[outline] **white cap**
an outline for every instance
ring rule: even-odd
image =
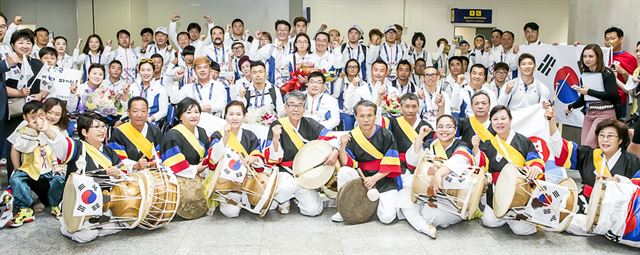
[[[353,29],[355,29],[362,35],[363,35],[363,31],[361,27],[358,25],[353,25],[347,30],[349,31]]]
[[[158,27],[155,31],[155,33],[153,34],[162,33],[166,35],[168,35],[168,31],[166,27]]]
[[[384,31],[384,33],[388,32],[388,31],[392,30],[397,33],[397,29],[396,29],[395,25],[390,25],[386,27]]]

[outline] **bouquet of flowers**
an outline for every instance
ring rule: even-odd
[[[270,126],[274,121],[278,119],[276,114],[272,106],[263,106],[265,107],[255,108],[249,109],[245,118],[245,123],[252,124],[257,124],[266,126]]]
[[[299,80],[298,76],[306,77],[311,73],[317,70],[317,69],[312,66],[308,66],[304,64],[300,64],[300,68],[294,68],[294,72],[290,72],[290,75],[291,79],[287,82],[281,86],[281,90],[285,92],[290,92],[294,90],[299,90],[303,87],[304,83],[303,85]]]
[[[383,111],[391,115],[392,116],[396,117],[401,115],[400,106],[400,101],[398,97],[396,96],[390,97],[392,96],[384,95],[382,99],[382,106]]]
[[[325,75],[326,82],[329,83],[333,82],[336,78],[337,72],[334,70],[327,71],[326,69],[321,69],[323,70],[319,70]]]
[[[87,97],[85,103],[86,110],[94,111],[104,116],[114,116],[123,114],[124,110],[124,106],[120,99],[121,95],[119,95],[114,91],[106,87],[100,86],[94,92],[87,91]]]

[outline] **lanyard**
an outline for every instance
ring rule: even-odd
[[[349,55],[350,59],[354,59],[359,60],[360,52],[361,48],[359,44],[357,47],[357,49],[358,49],[356,57],[354,58],[351,53],[352,53],[351,47],[349,46],[347,46],[347,48]]]
[[[221,52],[222,50],[222,62],[219,61],[218,54],[218,48],[214,46],[214,48],[213,46],[215,54],[216,62],[218,63],[222,66],[224,64],[225,56],[225,50],[223,45]]]
[[[388,50],[387,51],[387,46],[386,41],[383,46],[383,48],[384,48],[387,60],[387,63],[389,63],[392,65],[393,65],[397,62],[399,53],[399,48],[398,44],[395,44],[396,48],[396,54],[393,61],[394,62],[390,62],[393,54],[393,51],[389,45],[389,51]],[[389,55],[389,52],[390,51],[391,51],[391,55]]]
[[[322,99],[325,94],[324,93],[319,97],[318,101],[315,111],[316,112],[318,112],[321,104]],[[313,108],[313,102],[312,100],[311,108],[311,112],[312,114],[314,113]],[[313,97],[312,98],[313,100]]]
[[[265,104],[264,98],[266,87],[267,86],[265,86],[259,96],[258,93],[257,88],[255,91],[256,95],[254,96],[255,98],[254,103],[255,101],[254,105],[256,108],[259,107],[263,107]],[[258,96],[262,97],[261,98],[261,104],[258,104]]]
[[[425,87],[425,91],[429,97],[429,102],[427,102],[427,99],[426,94],[423,100],[424,104],[424,107],[421,115],[425,115],[428,111],[429,105],[434,104],[433,100],[433,96]]]
[[[90,52],[86,55],[88,56],[89,64],[90,65],[86,65],[86,68],[90,67],[91,64],[96,63],[101,64],[101,61],[102,53],[99,53],[98,56],[98,60],[97,62],[93,62],[93,57],[90,53]]]
[[[141,80],[141,90],[140,97],[147,98],[147,92],[151,86],[151,83],[149,87],[145,89],[144,86],[143,82]]]
[[[200,103],[202,103],[203,99],[200,91],[200,87],[205,87],[198,83],[194,85],[194,87],[197,93],[200,100]],[[214,84],[210,83],[209,100],[210,101],[211,101],[213,89]]]

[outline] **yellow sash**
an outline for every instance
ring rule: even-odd
[[[119,126],[118,128],[136,147],[140,152],[142,152],[147,159],[153,159],[153,145],[146,137],[142,135],[142,133],[135,129],[131,123],[126,123]]]
[[[520,152],[508,143],[498,137],[491,134],[487,128],[474,117],[469,117],[470,123],[476,134],[484,142],[489,140],[498,153],[503,157],[518,167],[524,167],[525,159]]]
[[[184,125],[180,124],[173,128],[183,135],[183,136],[188,142],[198,153],[200,158],[204,157],[205,150],[203,146],[201,145],[199,141],[191,131],[187,130],[187,129]],[[198,132],[197,127],[196,128],[196,132]]]
[[[411,124],[410,125],[403,116],[396,118],[398,124],[403,132],[409,139],[411,141],[413,141],[418,134],[417,133]]]
[[[351,134],[357,144],[366,152],[370,155],[377,159],[381,159],[385,156],[381,152],[377,150],[373,144],[368,140],[362,132],[362,131],[358,126],[351,131]]]
[[[289,121],[288,117],[284,117],[279,119],[278,119],[284,130],[288,135],[298,150],[302,148],[304,145],[304,143],[301,136],[293,129],[293,124]]]
[[[604,169],[602,169],[604,157],[603,159],[603,153],[601,149],[594,149],[593,152],[593,159],[594,157],[593,163],[597,174],[600,175],[607,177],[612,177],[612,176],[608,168],[608,164],[607,166],[606,163]]]
[[[446,151],[442,145],[443,144],[439,141],[441,140],[437,140],[433,146],[435,155],[436,156],[440,157],[444,159],[448,159],[448,157]]]
[[[224,145],[229,147],[238,153],[239,153],[243,156],[247,156],[248,154],[247,152],[236,135],[232,132],[231,132],[228,140],[226,144]],[[225,134],[223,130],[220,130],[219,132],[224,138],[224,134]]]
[[[89,156],[97,165],[97,167],[100,167],[105,169],[113,166],[111,160],[96,148],[89,144],[83,141],[84,142],[82,142],[86,152]]]

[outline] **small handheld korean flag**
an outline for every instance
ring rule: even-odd
[[[565,207],[569,196],[569,192],[568,188],[555,184],[539,180],[540,186],[532,192],[532,195],[525,210],[531,215],[531,221],[546,226],[556,229],[560,227],[560,214]]]
[[[238,154],[231,149],[227,149],[224,157],[221,161],[224,167],[220,174],[220,178],[222,178],[236,182],[243,182],[244,178],[247,171],[246,167],[242,164],[242,160]]]
[[[103,199],[100,187],[92,178],[82,175],[73,175],[73,180],[74,188],[76,192],[76,198],[73,212],[73,216],[84,216],[95,215],[97,216],[102,215],[102,209]]]
[[[20,75],[18,81],[17,88],[20,89],[24,88],[28,85],[28,81],[34,76],[34,74],[28,61],[28,58],[25,56],[23,56],[22,65],[20,71]]]

